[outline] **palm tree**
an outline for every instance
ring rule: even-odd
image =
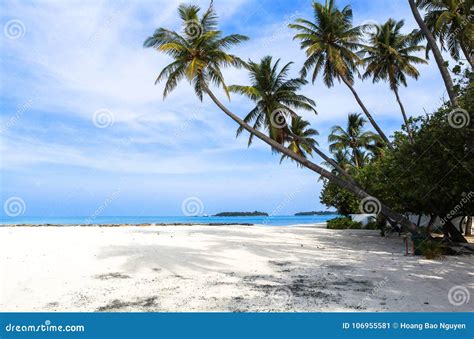
[[[457,101],[452,79],[450,75],[444,59],[443,58],[441,52],[436,44],[436,40],[433,34],[427,26],[420,14],[414,0],[408,0],[411,10],[417,23],[420,28],[422,34],[427,40],[428,45],[433,54],[439,69],[445,85],[452,106],[457,106]]]
[[[322,73],[324,83],[329,87],[333,87],[335,78],[336,79],[345,83],[351,91],[362,110],[378,133],[387,144],[390,145],[389,140],[370,114],[355,90],[353,86],[354,82],[354,75],[358,75],[357,65],[362,61],[356,52],[362,47],[359,42],[363,33],[361,27],[354,27],[352,24],[352,11],[349,5],[340,10],[335,5],[335,0],[326,0],[325,6],[313,1],[314,17],[314,22],[303,19],[297,19],[294,24],[288,26],[300,32],[293,37],[301,41],[300,45],[302,49],[306,50],[307,58],[301,71],[301,76],[305,78],[310,70],[313,70],[312,77],[312,82],[314,83],[319,73]]]
[[[293,122],[302,122],[298,119],[298,115],[293,109],[301,109],[316,113],[314,101],[296,92],[308,82],[301,78],[288,79],[288,74],[291,62],[283,66],[281,70],[278,70],[280,59],[278,59],[273,66],[271,56],[267,56],[262,59],[260,63],[249,61],[245,66],[249,72],[249,77],[251,80],[251,85],[246,86],[234,85],[228,87],[229,92],[239,93],[257,104],[243,119],[245,123],[253,123],[253,128],[257,130],[269,130],[269,137],[281,144],[282,144],[290,138],[295,143],[304,144],[307,150],[311,149],[329,163],[350,181],[354,182],[353,178],[349,176],[346,172],[316,147],[317,144],[310,142],[296,133],[293,133],[293,128],[288,128],[286,120],[290,115]],[[245,129],[241,125],[237,131],[237,137]],[[251,145],[254,135],[250,133],[248,145]],[[305,153],[297,153],[301,155]]]
[[[358,168],[362,167],[364,163],[363,150],[368,149],[380,139],[377,135],[369,131],[363,131],[363,128],[366,121],[359,113],[353,113],[348,115],[348,121],[346,129],[340,126],[334,126],[331,131],[330,135],[328,136],[328,140],[331,144],[329,146],[329,150],[333,153],[340,151],[346,151],[351,150],[352,154],[352,161],[355,167]]]
[[[455,61],[460,59],[460,50],[472,67],[472,42],[474,31],[474,26],[470,18],[471,12],[471,6],[470,1],[460,0],[417,0],[416,4],[422,9],[427,11],[424,18],[426,25],[438,40],[443,50],[448,50]]]
[[[371,196],[356,183],[337,176],[298,154],[292,151],[260,131],[252,127],[231,111],[221,102],[209,88],[210,83],[222,87],[228,95],[228,91],[220,68],[230,66],[239,67],[244,64],[242,60],[226,52],[230,47],[246,40],[245,36],[234,34],[223,37],[221,32],[217,30],[217,17],[211,3],[207,11],[199,18],[199,7],[182,5],[178,9],[180,17],[184,23],[184,34],[180,34],[174,31],[163,28],[158,28],[153,35],[145,40],[144,47],[153,48],[172,57],[173,61],[163,69],[157,79],[158,82],[167,78],[164,91],[164,97],[174,89],[180,80],[187,79],[193,86],[197,96],[202,101],[204,93],[228,116],[240,126],[278,151],[332,182],[339,187],[347,190],[362,200]],[[407,228],[411,233],[418,234],[418,228],[403,216],[381,203],[381,213],[387,217]]]
[[[389,82],[390,88],[395,94],[398,103],[400,107],[406,129],[411,142],[413,140],[412,133],[404,107],[399,96],[398,89],[400,85],[407,86],[406,77],[409,76],[418,79],[419,73],[413,64],[421,64],[427,62],[423,59],[411,54],[423,50],[423,46],[416,44],[412,35],[404,35],[400,31],[404,24],[403,20],[397,22],[390,18],[385,24],[376,26],[374,31],[369,34],[369,46],[365,46],[363,51],[368,55],[362,60],[366,65],[366,70],[362,78],[372,77],[374,83],[384,79]]]
[[[286,118],[292,114],[293,110],[300,109],[316,113],[315,102],[307,97],[297,93],[300,88],[308,82],[302,78],[289,79],[288,74],[292,62],[288,63],[279,69],[280,58],[272,65],[272,56],[266,56],[258,63],[249,61],[246,67],[249,72],[249,76],[251,80],[251,85],[247,86],[234,85],[227,87],[230,92],[238,93],[244,95],[256,104],[243,120],[247,123],[253,123],[253,128],[260,130],[268,130],[270,138],[282,144],[288,136]],[[244,129],[241,125],[237,131],[238,136]],[[252,142],[253,134],[249,138],[249,146]]]
[[[207,84],[211,82],[218,87],[222,86],[228,96],[228,91],[221,71],[221,67],[233,66],[240,67],[245,63],[239,58],[225,51],[229,48],[249,39],[244,35],[234,34],[223,37],[221,32],[217,30],[217,17],[212,4],[200,19],[198,16],[199,6],[179,5],[178,12],[183,22],[184,36],[176,32],[161,28],[157,29],[154,34],[145,40],[144,47],[153,48],[172,57],[174,61],[163,69],[157,78],[155,84],[167,78],[163,94],[164,99],[176,87],[179,81],[185,78],[193,85],[196,94],[201,101],[207,89]]]
[[[342,168],[346,171],[348,171],[353,165],[351,158],[351,156],[347,150],[345,149],[338,149],[333,152],[333,161],[335,162]],[[332,164],[328,162],[324,162],[323,164],[329,167],[333,165]]]
[[[293,116],[291,122],[291,126],[289,126],[290,132],[287,138],[288,145],[286,146],[293,152],[299,155],[304,158],[312,155],[313,150],[318,144],[314,137],[319,135],[318,131],[309,127],[310,123],[304,120],[298,116]],[[281,163],[285,158],[289,158],[283,154],[280,161]],[[297,165],[301,167],[300,163]]]

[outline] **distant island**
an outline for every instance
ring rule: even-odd
[[[242,217],[261,216],[268,216],[268,214],[264,212],[255,211],[253,212],[222,212],[215,215],[213,216],[218,217],[236,217],[234,216]]]
[[[321,215],[330,215],[337,214],[337,212],[335,211],[312,211],[308,212],[299,212],[294,215],[297,216],[304,216]]]

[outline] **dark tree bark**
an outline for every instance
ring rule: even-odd
[[[336,171],[345,177],[346,179],[359,186],[355,181],[343,168],[339,166],[339,164],[322,152],[320,149],[309,143],[304,139],[293,133],[292,133],[290,129],[288,132],[292,137],[300,142],[305,144],[309,147],[325,161],[335,168],[337,170]]]
[[[465,229],[465,235],[467,236],[471,236],[472,234],[472,216],[469,216],[468,215],[466,224]]]
[[[430,47],[435,59],[446,87],[448,95],[450,99],[452,106],[457,106],[457,101],[455,93],[452,79],[446,66],[445,61],[442,56],[441,52],[437,45],[436,41],[431,31],[429,30],[419,12],[414,0],[408,0],[410,7],[415,19],[420,27],[421,31],[427,40],[429,47]]]
[[[444,223],[443,228],[443,233],[448,236],[446,237],[454,242],[464,243],[467,243],[467,241],[459,231],[450,220],[448,220]]]
[[[417,223],[417,227],[421,226],[420,225],[421,220],[422,216],[421,213],[418,217]]]
[[[433,214],[431,214],[430,217],[430,219],[427,226],[426,232],[429,234],[431,233],[431,229],[437,216]]]
[[[472,69],[473,66],[474,68],[472,59],[472,55],[473,54],[469,53],[469,48],[467,48],[462,42],[460,43],[461,49],[466,59],[469,63]]]
[[[398,89],[395,89],[394,92],[396,96],[397,101],[400,107],[404,122],[405,126],[407,130],[408,137],[411,143],[413,143],[413,134],[410,126],[408,122],[408,118],[407,117],[406,112],[402,103],[399,96]]]
[[[464,215],[463,218],[462,216],[459,222],[459,230],[461,234],[465,233],[463,231],[463,223],[465,219]]]
[[[377,132],[387,145],[389,148],[393,148],[393,147],[388,139],[382,130],[375,121],[370,113],[358,95],[350,81],[344,77],[341,77],[342,80],[347,86],[350,89],[359,105],[370,122]]]

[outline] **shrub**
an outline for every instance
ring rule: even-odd
[[[352,221],[350,218],[344,217],[337,217],[339,218],[332,219],[327,222],[327,228],[330,229],[362,229],[363,227],[361,223]]]
[[[376,221],[372,221],[370,222],[363,228],[373,230],[381,229],[381,228],[380,224]]]
[[[425,241],[420,244],[419,248],[421,255],[425,256],[426,259],[437,259],[441,257],[446,254],[447,254],[447,248],[442,242],[431,239]]]

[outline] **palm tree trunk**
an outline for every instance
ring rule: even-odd
[[[453,221],[449,220],[443,225],[443,230],[445,234],[446,235],[447,235],[449,239],[455,242],[462,243],[467,243],[467,240],[463,237],[462,233],[458,230],[452,222]]]
[[[459,231],[462,235],[464,233],[463,226],[464,221],[466,217],[464,216],[462,216],[459,222]]]
[[[325,155],[322,151],[313,145],[309,143],[304,139],[293,133],[289,130],[288,132],[292,137],[300,142],[305,144],[309,147],[325,161],[335,168],[337,172],[338,172],[351,182],[358,185],[352,177],[335,161],[329,157]]]
[[[410,127],[408,121],[406,113],[403,105],[401,101],[398,93],[398,89],[394,89],[394,92],[396,96],[397,101],[400,107],[401,111],[404,121],[405,126],[407,130],[408,136],[411,143],[413,143],[413,135]]]
[[[359,163],[358,158],[357,151],[354,147],[353,149],[353,153],[354,163],[356,168],[359,168]]]
[[[468,216],[465,228],[465,235],[467,236],[471,236],[472,234],[472,216]]]
[[[460,43],[461,49],[463,53],[464,54],[466,59],[469,63],[472,69],[473,66],[472,56],[469,52],[468,48],[466,48],[465,44],[461,42]]]
[[[380,136],[388,146],[390,148],[392,148],[392,146],[388,139],[382,130],[375,121],[363,103],[355,90],[349,80],[344,77],[341,77],[342,81],[349,87],[359,105],[370,122]]]
[[[417,22],[430,47],[435,59],[446,87],[452,106],[457,106],[457,102],[452,79],[447,68],[444,60],[433,35],[426,25],[422,18],[414,1],[415,0],[408,0],[410,7],[415,19]]]
[[[342,178],[328,171],[305,158],[293,152],[261,132],[253,128],[225,107],[217,98],[210,89],[206,88],[203,90],[208,94],[211,99],[222,111],[243,128],[275,149],[325,178],[332,182],[341,188],[350,192],[360,199],[371,198],[375,200],[380,206],[380,213],[402,225],[410,232],[414,234],[420,233],[415,225],[398,213],[393,211],[385,205],[371,196],[357,185]]]

